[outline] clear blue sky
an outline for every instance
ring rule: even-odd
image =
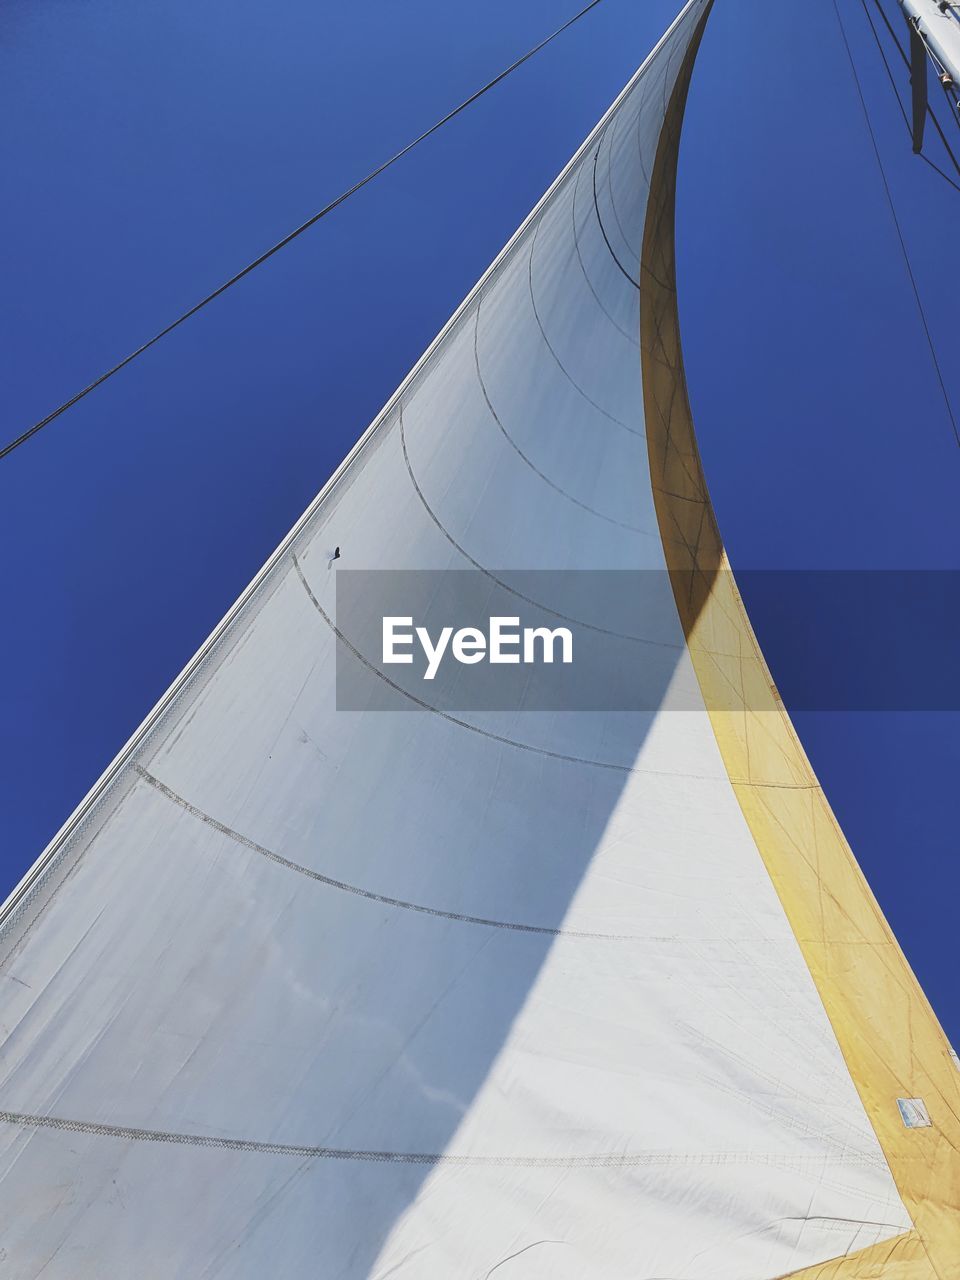
[[[0,466],[3,573],[0,891],[12,886],[291,524],[667,25],[680,0],[607,0],[587,19],[394,170]],[[0,158],[7,185],[1,208],[3,438],[17,433],[444,112],[571,13],[578,0],[493,0],[471,5],[440,0],[139,1],[6,0],[0,34]],[[686,360],[708,479],[735,568],[960,568],[960,461],[933,372],[829,0],[790,4],[716,0],[695,77],[680,164],[679,271]],[[863,867],[953,1041],[960,1044],[960,993],[956,985],[958,714],[800,714],[797,726]],[[857,0],[841,0],[925,301],[954,398],[960,403],[955,314],[960,196],[913,157]],[[767,609],[759,633],[776,677],[796,652]],[[859,661],[837,626],[836,664]]]

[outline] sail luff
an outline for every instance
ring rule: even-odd
[[[293,548],[298,539],[377,434],[386,424],[448,337],[479,298],[517,244],[533,226],[558,189],[592,147],[646,71],[666,45],[697,0],[688,1],[583,142],[430,343],[368,428],[364,431],[294,525],[120,750],[0,905],[0,958],[16,928],[12,920],[39,886],[41,880],[81,826],[88,821],[93,811],[169,710],[190,685],[203,663],[214,656],[220,643]]]

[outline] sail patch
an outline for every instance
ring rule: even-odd
[[[928,1127],[932,1124],[923,1100],[919,1098],[897,1098],[897,1104],[905,1127],[910,1128]]]

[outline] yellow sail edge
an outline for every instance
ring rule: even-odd
[[[789,1273],[778,1280],[926,1280],[935,1276],[923,1243],[916,1231],[911,1231],[852,1254]]]
[[[676,289],[674,211],[680,130],[702,23],[673,92],[655,160],[642,247],[640,303],[643,388],[649,460],[658,522],[677,604],[695,670],[731,784],[824,1005],[842,1053],[916,1230],[865,1250],[792,1274],[801,1280],[960,1280],[960,1076],[945,1035],[880,909],[840,829],[775,688],[749,622],[725,554],[701,466],[683,368]],[[922,1099],[930,1125],[907,1128],[897,1100]]]

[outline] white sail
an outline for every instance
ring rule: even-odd
[[[667,212],[686,80],[710,0],[692,1],[329,484],[7,905],[0,934],[0,1276],[28,1279],[316,1276],[328,1280],[508,1280],[767,1280],[846,1257],[880,1260],[877,1271],[810,1271],[810,1275],[957,1276],[933,1254],[849,1054],[841,1024],[730,767],[669,577],[671,536],[663,531],[664,488],[651,480],[652,337],[640,321],[655,196]],[[337,710],[336,577],[343,569],[471,569],[508,584],[512,570],[659,570],[643,636],[634,637],[638,675],[654,648],[663,709],[628,712]],[[940,1134],[939,1098],[915,1091]],[[666,708],[677,687],[696,700],[693,711]],[[615,602],[593,626],[617,631]]]

